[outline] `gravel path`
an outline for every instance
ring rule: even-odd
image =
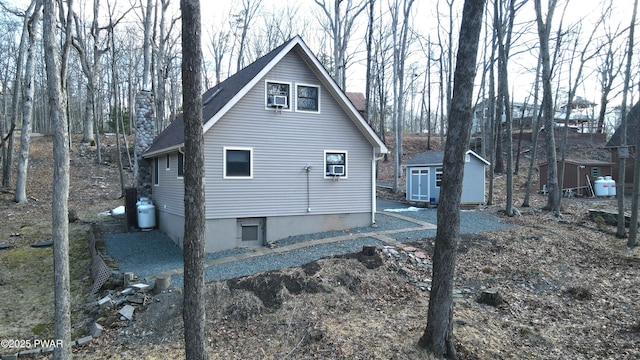
[[[411,208],[396,206],[387,208],[384,203],[380,209],[389,213],[378,213],[376,227],[369,226],[341,231],[333,231],[289,237],[278,241],[277,248],[273,251],[262,248],[257,251],[247,248],[240,248],[206,254],[205,261],[208,265],[205,270],[205,278],[207,282],[229,279],[261,272],[299,266],[317,259],[360,251],[364,245],[381,246],[386,243],[372,237],[377,232],[385,232],[385,235],[399,242],[410,242],[422,238],[435,237],[436,229],[414,229],[422,227],[421,222],[435,225],[437,221],[437,210],[428,208]],[[168,273],[172,275],[172,286],[183,287],[182,270],[183,266],[182,251],[174,242],[158,230],[143,232],[103,234],[108,254],[113,258],[121,271],[134,273],[148,283],[152,283],[155,276],[161,273]],[[500,231],[513,226],[506,224],[499,218],[479,210],[461,211],[461,233],[474,233],[490,231]],[[314,245],[304,247],[304,243]]]

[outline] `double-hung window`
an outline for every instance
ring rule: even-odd
[[[182,178],[184,175],[184,154],[180,152],[178,153],[178,157],[177,174],[178,178]]]
[[[253,149],[244,147],[223,147],[223,162],[224,166],[223,173],[223,178],[227,179],[232,178],[250,179],[253,178]]]
[[[286,82],[266,81],[266,107],[269,108],[286,109],[290,109],[291,99],[291,84]]]
[[[325,172],[325,177],[330,178],[344,177],[345,179],[347,176],[347,152],[345,151],[325,150],[324,154]]]
[[[296,111],[319,112],[320,98],[320,90],[319,86],[309,85],[304,85],[298,84],[296,87],[297,91],[296,96]]]

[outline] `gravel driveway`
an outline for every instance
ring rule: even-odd
[[[240,248],[205,254],[205,278],[207,282],[228,279],[266,271],[299,266],[317,259],[359,251],[366,245],[379,246],[415,241],[416,239],[433,237],[437,234],[435,229],[437,210],[429,208],[413,208],[403,204],[385,201],[379,201],[376,227],[370,226],[342,231],[333,231],[289,237],[278,241],[276,249],[260,248]],[[183,287],[183,270],[182,250],[164,234],[157,230],[144,232],[120,233],[107,233],[103,234],[108,254],[113,258],[121,271],[134,273],[147,283],[152,283],[157,275],[164,273],[172,276],[172,286]],[[478,209],[461,211],[461,233],[474,233],[505,230],[513,226],[504,223],[501,219]]]

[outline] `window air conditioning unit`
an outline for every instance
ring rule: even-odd
[[[337,176],[344,176],[345,174],[345,166],[343,165],[329,165],[328,168],[328,175]]]
[[[282,95],[270,95],[268,98],[268,107],[284,108],[287,107],[287,97]]]

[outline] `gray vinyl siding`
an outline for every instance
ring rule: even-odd
[[[372,212],[371,188],[373,148],[344,112],[317,77],[296,53],[291,52],[261,80],[221,119],[205,135],[206,214],[208,219],[219,218],[332,214]],[[296,83],[320,85],[320,113],[288,111],[277,112],[265,108],[265,80],[279,81],[291,83],[291,93],[294,98]],[[223,179],[223,149],[225,147],[253,147],[253,179]],[[338,150],[347,152],[347,177],[336,181],[324,177],[324,150]],[[307,173],[303,168],[308,165],[312,166],[309,176],[309,205],[307,201]]]
[[[462,203],[485,203],[485,164],[476,158],[472,156],[470,162],[465,163],[465,175],[463,179],[463,186],[461,200]]]
[[[166,161],[165,154],[159,156],[159,167],[158,171],[159,175],[159,184],[154,186],[152,190],[154,203],[158,212],[166,212],[175,215],[184,216],[184,186],[183,179],[178,177],[177,173],[178,167],[178,152],[170,153],[170,169],[166,170]],[[148,160],[153,162],[153,159]]]

